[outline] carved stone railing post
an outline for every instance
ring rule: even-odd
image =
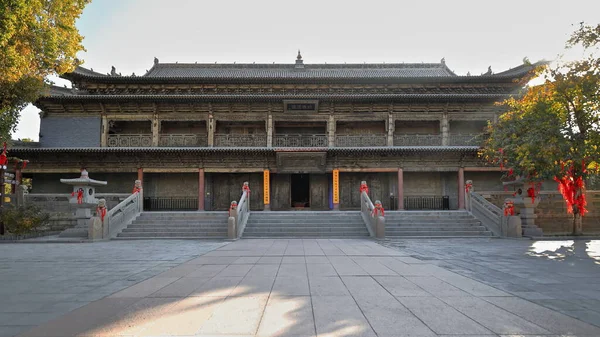
[[[236,201],[232,201],[230,205],[228,223],[228,239],[232,240],[237,238],[237,230],[238,212],[237,205],[238,207],[238,202]]]

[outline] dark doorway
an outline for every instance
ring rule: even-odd
[[[291,207],[295,208],[310,207],[310,191],[309,174],[291,174]]]

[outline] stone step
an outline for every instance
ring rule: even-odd
[[[481,225],[481,221],[458,222],[412,222],[392,223],[388,222],[386,218],[386,227],[403,227],[426,226],[439,226],[443,227],[454,226],[476,226]]]
[[[227,227],[227,223],[211,224],[169,224],[171,223],[163,224],[151,223],[145,224],[135,223],[135,222],[128,226],[128,228],[205,228],[207,229],[212,228],[216,228]]]
[[[137,238],[156,237],[156,238],[161,237],[194,237],[198,238],[205,237],[218,238],[222,238],[226,237],[226,232],[225,234],[221,233],[198,233],[176,232],[151,232],[133,233],[123,232],[119,233],[117,237],[133,237]]]
[[[169,231],[169,232],[204,233],[227,232],[227,228],[204,229],[186,228],[157,228],[153,229],[141,228],[128,228],[123,229],[123,233],[127,232],[130,233],[141,233],[160,232]]]
[[[225,238],[223,237],[214,237],[196,236],[174,237],[120,237],[118,236],[114,238],[111,238],[111,240],[119,240],[123,241],[132,240],[207,240],[220,241]]]
[[[358,232],[362,233],[363,232],[368,233],[367,229],[353,228],[338,229],[326,228],[318,228],[320,229],[314,228],[309,227],[307,228],[288,228],[284,229],[280,228],[249,228],[251,229],[246,228],[245,233],[266,232],[307,232],[330,233],[353,233]]]
[[[144,225],[148,224],[169,225],[218,225],[227,224],[227,221],[220,220],[218,221],[205,221],[201,220],[193,221],[181,221],[173,220],[169,221],[159,220],[158,221],[146,220],[140,221],[142,220],[136,220],[132,223],[137,224]]]
[[[364,222],[337,222],[333,223],[324,221],[309,221],[311,222],[303,221],[295,222],[289,221],[275,222],[253,221],[252,222],[248,221],[246,225],[251,225],[256,226],[260,225],[273,226],[292,226],[301,225],[324,226],[333,226],[331,227],[340,226],[346,226],[350,225],[359,226],[364,226]]]
[[[448,232],[442,231],[409,231],[393,233],[386,233],[386,237],[390,236],[391,237],[419,236],[425,237],[446,236],[492,236],[492,232],[483,230],[485,231],[446,231]]]
[[[446,232],[447,231],[488,231],[484,226],[478,226],[476,227],[426,227],[404,228],[390,228],[386,227],[386,233],[400,233],[404,232],[423,231],[442,231]]]
[[[245,238],[261,238],[265,237],[274,238],[362,238],[369,237],[368,232],[363,235],[356,235],[352,234],[344,235],[323,235],[319,233],[254,233],[250,235],[244,235]]]

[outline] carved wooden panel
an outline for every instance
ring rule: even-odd
[[[329,202],[328,175],[324,174],[310,174],[310,208],[313,210],[324,210],[329,209]]]
[[[290,209],[291,203],[290,197],[291,193],[290,176],[289,174],[281,174],[273,174],[271,178],[271,206],[273,210],[286,210]]]

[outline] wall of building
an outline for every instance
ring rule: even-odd
[[[207,210],[228,210],[230,206],[231,201],[239,201],[242,194],[242,189],[243,183],[247,181],[251,190],[250,205],[251,210],[264,210],[263,175],[262,173],[207,173],[205,189]],[[271,196],[271,203],[273,203],[273,191]],[[271,192],[273,189],[273,182],[271,182]]]
[[[199,177],[198,173],[144,173],[143,182],[144,180],[144,197],[183,197],[198,198],[198,191]]]
[[[41,117],[39,139],[41,147],[95,147],[100,146],[101,132],[101,120],[99,116],[85,117],[73,117],[51,116]]]
[[[487,121],[450,121],[450,128],[449,130],[450,134],[477,134],[482,133],[487,125]]]
[[[387,134],[384,121],[379,122],[359,122],[361,123],[353,122],[337,122],[336,131],[336,135],[363,135],[368,134],[383,135]]]
[[[395,134],[399,135],[406,134],[420,134],[424,135],[433,134],[440,134],[440,126],[439,121],[396,121],[395,128]]]

